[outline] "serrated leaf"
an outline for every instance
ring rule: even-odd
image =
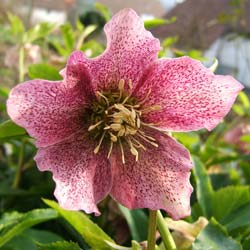
[[[222,222],[227,223],[227,220],[222,220],[227,216],[228,216],[235,210],[247,203],[250,203],[250,191],[249,187],[245,186],[227,186],[229,187],[222,188],[214,193],[212,201],[213,211],[213,215],[216,219],[217,220]]]
[[[42,200],[49,206],[53,208],[72,226],[83,238],[87,243],[88,245],[94,249],[103,250],[108,250],[112,249],[111,247],[106,244],[105,240],[110,242],[115,243],[98,225],[93,222],[83,213],[82,212],[65,210],[59,206],[56,202],[50,200],[44,199]]]
[[[0,139],[5,138],[16,136],[23,135],[27,134],[26,133],[25,129],[17,125],[10,120],[8,120],[0,124]]]
[[[225,224],[225,227],[230,231],[243,226],[249,226],[250,224],[250,202],[246,204],[239,207],[231,212],[228,216],[223,219],[223,224]],[[233,199],[232,200],[233,202]]]
[[[77,243],[64,241],[58,241],[60,242],[56,242],[49,244],[38,244],[38,250],[81,250],[81,249]]]
[[[50,65],[46,64],[31,64],[33,65],[29,65],[28,72],[30,78],[33,79],[38,79],[55,80],[61,80],[62,78],[59,73],[57,69],[54,67]]]
[[[2,246],[14,237],[18,235],[26,229],[31,227],[42,222],[57,218],[58,217],[58,213],[53,209],[36,209],[31,211],[30,211],[21,215],[22,216],[15,216],[16,218],[15,223],[11,223],[11,225],[6,224],[8,225],[3,224],[3,229],[1,230],[0,237],[0,247]],[[13,218],[10,219],[13,221]]]
[[[212,218],[209,223],[200,233],[192,245],[192,250],[242,250],[242,248],[240,244],[229,236],[228,235],[226,231],[216,220]]]
[[[58,235],[54,233],[48,231],[42,230],[32,229],[28,229],[23,232],[17,236],[16,236],[6,244],[5,244],[4,248],[9,248],[12,250],[37,250],[37,243],[47,244],[50,243],[57,241],[62,241],[63,239]]]
[[[143,211],[143,210],[138,209],[134,210],[130,210],[123,206],[119,204],[118,205],[122,213],[125,217],[131,232],[132,236],[133,239],[139,242],[143,241],[147,239],[148,224],[148,220],[147,217]]]
[[[193,157],[194,165],[194,174],[196,182],[196,189],[198,202],[203,212],[203,215],[208,218],[212,216],[212,199],[214,191],[213,190],[211,182],[204,166],[200,160],[196,157]]]

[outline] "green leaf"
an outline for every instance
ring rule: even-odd
[[[204,249],[211,250],[242,250],[242,248],[240,244],[236,241],[230,237],[228,235],[226,231],[216,220],[212,218],[209,223],[200,233],[192,245],[192,250],[206,250]]]
[[[147,29],[149,29],[159,26],[166,24],[167,21],[164,19],[159,18],[155,18],[153,19],[149,19],[144,21],[144,27]]]
[[[72,28],[72,27],[68,22],[67,24],[61,25],[60,28],[62,33],[65,46],[68,51],[72,51],[74,48],[74,34]]]
[[[143,211],[143,210],[138,209],[134,210],[130,210],[123,206],[119,204],[118,206],[125,217],[131,232],[132,236],[133,239],[139,242],[143,241],[147,239],[148,221],[147,217]]]
[[[132,240],[132,250],[141,250],[141,247],[139,243],[134,240]]]
[[[10,216],[10,219],[11,223],[8,222],[8,215],[5,219],[0,221],[2,229],[0,235],[0,247],[7,243],[10,240],[14,237],[18,235],[26,229],[31,227],[42,222],[57,218],[58,217],[58,213],[53,209],[36,209],[23,214],[19,214],[19,216],[16,212],[14,218],[16,218],[13,222],[13,216]]]
[[[227,186],[229,187],[222,188],[214,193],[212,202],[213,210],[213,215],[218,221],[226,223],[230,221],[228,221],[222,219],[228,216],[235,210],[247,203],[250,203],[250,191],[249,187],[245,186]]]
[[[59,73],[57,69],[54,67],[47,64],[31,64],[33,65],[29,65],[28,72],[30,78],[33,79],[38,79],[55,80],[61,80],[62,78]]]
[[[199,143],[200,141],[199,135],[197,133],[193,132],[186,133],[176,132],[177,133],[173,133],[173,136],[179,141],[183,144],[189,149],[193,147]]]
[[[214,191],[213,190],[211,182],[204,166],[200,160],[196,157],[193,157],[194,165],[194,174],[196,182],[197,196],[198,202],[202,210],[204,215],[208,218],[212,216],[212,199]]]
[[[4,97],[8,97],[10,89],[6,87],[2,87],[1,85],[0,90],[0,96]]]
[[[109,241],[110,242],[115,243],[99,226],[91,221],[84,213],[76,211],[70,211],[62,209],[56,202],[50,200],[44,199],[42,200],[49,206],[53,208],[76,230],[83,238],[87,243],[88,245],[94,249],[104,250],[108,250],[112,249],[111,247],[107,245],[105,241]]]
[[[250,108],[250,102],[247,95],[242,91],[238,94],[239,101],[242,103],[245,108]]]
[[[8,20],[9,18],[10,24],[11,32],[16,35],[22,36],[22,34],[23,34],[25,30],[22,20],[17,16],[11,13],[6,14],[8,15]]]
[[[25,249],[30,250],[37,250],[37,243],[41,243],[46,244],[51,243],[57,241],[62,241],[63,239],[58,235],[54,233],[48,231],[42,230],[32,229],[28,229],[23,232],[17,236],[16,236],[6,244],[5,245],[4,247],[8,249],[9,248],[13,250],[21,250]]]
[[[144,27],[147,29],[149,29],[162,25],[174,23],[176,21],[176,17],[174,16],[168,19],[165,19],[157,18],[146,20],[144,22]]]
[[[223,220],[223,224],[225,224],[225,227],[230,231],[243,226],[249,226],[250,224],[250,202],[247,204],[243,205],[239,207],[233,211],[226,217]],[[233,202],[233,197],[232,200]]]
[[[245,135],[240,137],[240,141],[245,142],[250,142],[250,135]]]
[[[39,244],[38,246],[38,250],[81,250],[81,249],[77,243],[64,241],[58,241],[60,242],[56,242],[49,244]]]
[[[105,19],[106,23],[107,22],[109,21],[111,17],[111,12],[110,14],[109,8],[102,4],[97,2],[96,4],[95,2],[95,7],[102,15]]]
[[[8,120],[0,124],[0,139],[5,138],[16,136],[23,135],[27,134],[26,133],[25,129],[17,125],[10,120]]]
[[[250,250],[250,236],[248,236],[244,241],[242,247],[243,245],[243,250]]]
[[[38,24],[34,27],[27,31],[24,36],[24,42],[29,43],[31,43],[39,39],[46,38],[48,35],[50,33],[55,29],[56,25],[52,23],[44,22],[39,24]]]
[[[232,108],[234,112],[240,116],[244,116],[245,113],[244,110],[243,106],[242,106],[238,104],[234,104]]]

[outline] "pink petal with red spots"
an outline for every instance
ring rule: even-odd
[[[124,9],[119,12],[103,27],[107,37],[107,48],[101,56],[93,59],[89,59],[90,67],[92,74],[92,82],[97,90],[104,89],[117,88],[117,85],[120,79],[125,79],[127,83],[130,78],[132,81],[134,86],[137,85],[143,73],[143,71],[157,59],[157,53],[160,49],[160,44],[158,39],[154,38],[150,32],[145,30],[143,22],[133,9]]]
[[[42,80],[33,80],[17,85],[11,92],[7,104],[8,113],[13,121],[27,130],[29,134],[37,140],[36,143],[38,147],[50,145],[63,140],[81,128],[83,123],[85,122],[82,116],[85,107],[91,94],[91,90],[88,84],[85,80],[80,74],[84,71],[81,65],[74,66],[73,63],[72,57],[70,57],[67,70],[67,77],[63,82]],[[79,75],[75,76],[72,72],[78,71],[73,67],[79,68]],[[75,81],[79,78],[79,82]]]
[[[197,130],[205,127],[209,130],[213,129],[230,110],[240,90],[244,87],[231,76],[215,75],[209,70],[204,67],[199,61],[186,57],[182,57],[175,59],[164,59],[160,60],[151,67],[145,75],[143,79],[143,84],[136,89],[134,94],[140,99],[144,100],[148,93],[151,92],[145,103],[146,106],[160,104],[161,110],[148,113],[143,119],[148,122],[157,124],[155,126],[171,131],[184,131]]]
[[[190,215],[190,196],[192,192],[192,187],[189,182],[190,170],[192,166],[188,151],[183,146],[167,135],[155,131],[150,135],[155,137],[159,146],[157,149],[149,144],[146,151],[141,150],[139,154],[139,160],[136,162],[133,155],[127,150],[125,150],[125,164],[123,164],[118,152],[112,160],[113,180],[113,186],[110,194],[119,202],[130,209],[141,208],[149,208],[153,210],[162,209],[166,210],[171,216],[172,218],[177,219]]]
[[[86,137],[79,133],[61,143],[44,148],[39,149],[35,159],[40,170],[43,171],[47,170],[52,171],[54,179],[56,183],[55,195],[59,202],[59,203],[63,208],[73,210],[83,210],[87,213],[94,213],[98,216],[100,213],[96,205],[96,204],[106,196],[110,190],[112,185],[111,174],[111,170],[106,153],[99,152],[97,155],[93,153],[95,145]]]

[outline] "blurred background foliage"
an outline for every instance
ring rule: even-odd
[[[38,172],[33,158],[36,152],[32,139],[27,135],[25,130],[10,122],[6,113],[6,100],[11,87],[20,82],[28,79],[41,78],[51,80],[60,80],[59,71],[63,68],[70,53],[76,49],[84,51],[88,57],[95,57],[105,50],[105,40],[102,29],[105,23],[111,18],[112,12],[125,7],[121,0],[112,5],[108,0],[97,3],[90,1],[43,1],[0,1],[0,119],[0,249],[7,250],[97,249],[144,249],[147,236],[148,213],[144,209],[129,211],[108,197],[98,205],[103,215],[95,217],[80,212],[64,211],[53,200],[54,183],[49,172]],[[217,73],[232,74],[247,87],[241,92],[229,115],[211,132],[204,130],[188,133],[173,133],[173,136],[190,150],[195,166],[192,172],[191,180],[194,190],[191,199],[192,215],[184,221],[173,221],[163,212],[164,219],[170,229],[179,250],[193,249],[232,250],[250,250],[250,98],[249,94],[250,78],[250,21],[249,17],[250,5],[248,0],[207,1],[203,0],[170,1],[148,1],[150,6],[141,6],[139,1],[134,0],[126,5],[136,9],[145,18],[145,26],[161,39],[162,48],[158,57],[177,57],[185,55],[201,60],[209,67],[217,56],[220,63]],[[156,243],[160,250],[166,249],[159,235]],[[40,20],[35,20],[34,16],[38,18],[40,14]],[[162,7],[157,12],[160,2]]]

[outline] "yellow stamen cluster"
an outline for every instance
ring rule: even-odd
[[[95,123],[89,126],[88,130],[93,133],[95,137],[99,138],[98,144],[94,150],[94,153],[98,153],[103,142],[103,141],[108,139],[110,145],[107,158],[109,158],[113,149],[114,143],[118,143],[122,157],[122,162],[125,163],[124,144],[125,142],[129,146],[131,154],[135,156],[136,161],[138,161],[139,153],[139,149],[146,150],[145,142],[157,147],[158,146],[153,137],[146,135],[141,127],[149,125],[141,122],[141,117],[143,113],[150,112],[159,108],[157,105],[152,107],[145,108],[140,110],[142,102],[136,102],[132,95],[132,82],[128,81],[129,87],[129,93],[126,93],[124,87],[125,82],[123,79],[119,81],[118,88],[119,91],[115,92],[105,93],[97,92],[97,96],[98,102],[93,107],[91,120],[95,122]]]

